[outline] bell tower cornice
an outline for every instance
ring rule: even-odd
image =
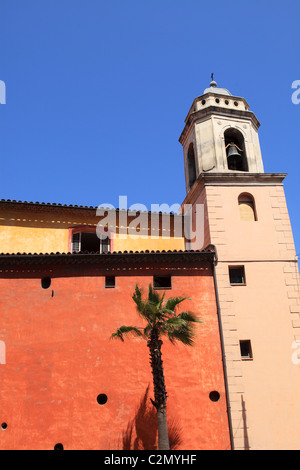
[[[229,96],[212,93],[207,93],[195,99],[185,119],[185,126],[180,136],[179,141],[182,145],[189,131],[189,128],[196,122],[202,121],[211,118],[212,116],[219,117],[224,116],[235,119],[241,119],[249,122],[249,120],[257,131],[260,126],[260,122],[252,111],[249,111],[249,106],[245,99],[243,98],[231,96],[231,100],[227,98]]]
[[[211,186],[221,187],[222,186],[231,187],[229,186],[249,188],[257,186],[283,186],[283,182],[287,175],[286,173],[259,173],[255,174],[251,173],[204,173],[199,176],[193,187],[186,196],[182,204],[182,208],[186,204],[193,204],[197,199],[201,191],[204,187]]]

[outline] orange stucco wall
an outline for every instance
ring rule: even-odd
[[[6,346],[6,364],[0,364],[0,423],[7,423],[7,428],[0,431],[0,449],[53,449],[56,443],[62,443],[65,449],[93,449],[156,448],[155,418],[149,397],[153,397],[151,372],[146,341],[131,338],[124,343],[110,340],[110,334],[123,324],[142,326],[142,320],[137,314],[131,297],[136,283],[146,290],[153,279],[152,267],[133,273],[129,271],[121,272],[116,278],[116,288],[104,288],[104,274],[116,274],[83,267],[69,267],[50,270],[30,269],[25,272],[2,273],[0,277],[0,306],[1,310],[0,339]],[[172,437],[177,432],[181,440],[178,449],[226,449],[230,447],[221,354],[212,272],[209,264],[204,264],[193,270],[177,270],[172,279],[172,289],[167,291],[168,296],[184,295],[192,298],[185,302],[184,309],[194,310],[204,323],[197,325],[196,345],[192,348],[181,345],[172,346],[164,339],[163,350],[164,369],[168,396],[168,416]],[[41,289],[41,277],[52,275],[50,289]],[[220,401],[214,402],[209,399],[210,391],[220,392]],[[108,399],[105,405],[99,405],[96,398],[100,394],[106,394]]]

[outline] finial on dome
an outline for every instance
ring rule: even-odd
[[[214,73],[212,73],[211,76],[211,80],[212,80],[210,84],[210,87],[214,87],[213,88],[217,87],[217,84],[215,80],[214,82]]]

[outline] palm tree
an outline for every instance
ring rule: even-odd
[[[124,335],[129,334],[147,339],[147,343],[150,353],[150,362],[152,369],[155,401],[151,400],[157,411],[158,437],[159,450],[170,450],[167,423],[166,408],[167,396],[164,377],[161,348],[162,344],[161,336],[167,336],[173,345],[177,340],[188,346],[193,345],[194,334],[193,323],[200,322],[192,312],[188,311],[176,314],[175,310],[180,303],[187,299],[186,297],[172,297],[165,301],[165,292],[161,295],[153,290],[151,284],[149,287],[148,298],[143,300],[141,291],[136,284],[134,293],[132,298],[136,304],[138,313],[147,322],[144,328],[124,325],[117,329],[117,331],[111,335],[111,338],[117,338],[124,342]]]

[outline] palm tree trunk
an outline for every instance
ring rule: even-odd
[[[147,344],[149,348],[151,361],[150,362],[152,369],[154,389],[155,401],[153,403],[157,410],[158,440],[159,450],[170,450],[167,424],[166,405],[167,395],[165,387],[163,368],[161,349],[162,342],[159,338],[159,334],[157,329],[153,328],[150,333],[150,338]]]
[[[170,450],[168,431],[167,422],[166,406],[160,408],[157,408],[157,413],[158,435],[158,444],[159,450]]]

